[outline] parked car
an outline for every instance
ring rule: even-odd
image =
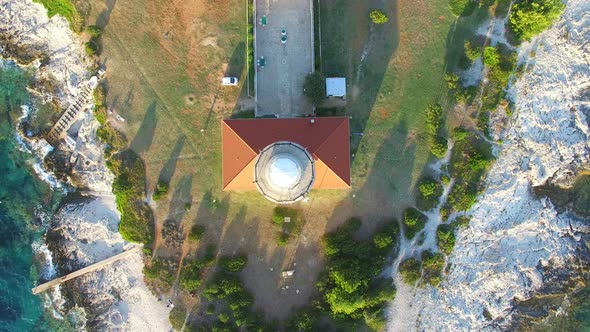
[[[222,80],[222,85],[227,86],[234,86],[238,85],[239,79],[235,77],[224,77]]]

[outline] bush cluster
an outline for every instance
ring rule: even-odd
[[[204,260],[200,260],[186,261],[185,259],[179,278],[179,284],[182,288],[190,293],[195,293],[201,285],[202,281],[201,273],[203,268],[210,264]]]
[[[491,67],[496,67],[500,62],[500,55],[497,50],[496,47],[489,46],[484,48],[483,57],[483,63],[488,66]]]
[[[438,158],[442,158],[446,154],[447,148],[447,140],[445,137],[443,130],[444,121],[443,116],[443,111],[442,107],[438,104],[432,104],[427,107],[426,112],[426,126],[429,137],[431,149],[432,154]]]
[[[377,277],[383,268],[387,254],[397,245],[399,231],[397,222],[393,221],[385,226],[369,240],[359,241],[353,239],[353,234],[361,225],[360,220],[353,218],[332,233],[326,235],[323,240],[324,249],[328,257],[327,268],[327,273],[318,284],[318,288],[332,317],[338,320],[349,322],[350,326],[364,323],[365,325],[378,329],[385,324],[383,313],[387,302],[391,301],[395,295],[395,289],[391,279]]]
[[[404,282],[410,285],[415,285],[418,280],[420,279],[421,275],[421,266],[420,262],[413,258],[409,258],[400,263],[399,272]]]
[[[488,79],[488,84],[485,86],[482,97],[482,109],[485,111],[495,111],[497,107],[503,99],[505,94],[504,90],[516,68],[517,58],[516,52],[510,49],[505,44],[498,44],[498,46],[494,48],[486,48],[488,54],[487,61],[484,56],[484,61],[489,68]]]
[[[561,0],[525,0],[521,1],[517,1],[512,7],[510,18],[510,27],[518,39],[526,41],[537,35],[552,25],[552,24],[561,14],[565,8],[565,6]]]
[[[145,277],[150,280],[156,280],[162,282],[170,288],[174,282],[174,278],[175,265],[170,261],[165,260],[160,258],[157,258],[152,260],[151,264],[144,266],[143,272]]]
[[[325,91],[325,79],[321,72],[317,71],[307,75],[305,78],[303,89],[304,94],[310,101],[314,106],[319,106],[326,96]]]
[[[437,244],[440,251],[448,256],[452,251],[455,244],[455,238],[454,229],[450,225],[446,224],[440,224],[437,229]]]
[[[252,330],[264,329],[265,325],[264,321],[261,315],[257,314],[252,311],[253,299],[252,295],[247,291],[239,277],[232,273],[225,271],[221,271],[216,274],[211,282],[206,287],[203,292],[203,296],[208,299],[213,307],[224,308],[224,311],[220,313],[212,326],[202,326],[202,328],[208,328],[211,330],[235,330],[239,329]],[[212,308],[206,310],[212,313],[216,311]]]
[[[413,239],[416,234],[423,229],[427,221],[427,217],[415,208],[409,208],[404,211],[403,216],[403,221],[405,228],[405,234],[408,239]]]
[[[387,15],[381,10],[372,10],[371,12],[370,10],[369,16],[372,22],[376,24],[382,24],[386,23],[389,19]]]
[[[466,57],[470,60],[473,61],[481,57],[482,54],[481,47],[476,46],[470,41],[465,41],[464,45],[465,53]]]
[[[422,254],[422,276],[423,284],[429,284],[435,287],[439,285],[442,280],[442,273],[445,263],[444,255],[430,251],[424,251]]]
[[[166,196],[169,190],[169,184],[162,180],[159,180],[153,193],[152,198],[155,202]]]
[[[453,14],[457,16],[467,16],[471,15],[476,6],[476,1],[470,0],[449,0],[449,6]]]
[[[419,280],[422,279],[421,285],[429,284],[435,287],[439,285],[442,280],[442,274],[445,263],[444,255],[430,251],[424,251],[421,256],[421,262],[413,258],[407,259],[400,263],[399,272],[404,282],[412,286],[416,285]]]
[[[48,17],[52,17],[56,15],[59,15],[67,19],[70,24],[71,28],[75,31],[79,31],[80,21],[80,16],[75,6],[71,0],[35,0],[33,1],[43,5],[47,10]]]
[[[116,197],[117,207],[121,214],[121,219],[119,225],[119,231],[125,240],[132,242],[142,243],[148,245],[152,242],[153,234],[153,218],[151,209],[144,203],[145,185],[145,167],[143,161],[131,149],[118,153],[115,160],[109,160],[109,167],[116,177],[113,186],[113,191]]]
[[[441,183],[429,177],[427,177],[420,180],[418,184],[418,191],[416,194],[416,204],[419,209],[426,211],[431,209],[435,207],[438,203],[439,199],[442,194],[443,190]]]
[[[230,272],[240,272],[246,266],[247,262],[248,261],[246,256],[237,256],[235,257],[222,257],[219,262],[219,265],[224,269]]]
[[[189,241],[195,242],[200,241],[205,231],[205,227],[204,226],[195,224],[196,225],[193,225],[189,233],[188,237]]]
[[[463,137],[461,140],[457,140],[451,156],[451,160],[450,175],[457,180],[449,194],[448,203],[452,211],[461,211],[468,210],[475,203],[481,184],[482,180],[493,159],[493,156],[489,144],[481,139],[477,134],[468,132],[464,129],[457,129],[455,133]]]

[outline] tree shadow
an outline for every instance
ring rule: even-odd
[[[182,177],[177,185],[175,190],[170,201],[167,220],[175,220],[180,224],[189,207],[186,205],[192,203],[192,186],[193,180],[192,175],[187,175]]]
[[[186,138],[182,133],[178,138],[174,147],[168,159],[162,169],[160,173],[158,178],[158,182],[163,182],[169,184],[175,172],[179,156],[184,146]]]
[[[139,155],[142,155],[148,151],[152,144],[155,133],[157,122],[156,102],[152,102],[148,107],[141,125],[134,138],[130,145],[130,148]]]
[[[245,42],[240,42],[234,49],[229,61],[228,66],[225,72],[225,77],[237,77],[241,81],[244,73],[244,69],[246,60],[245,55]]]
[[[106,9],[103,10],[98,16],[94,24],[104,29],[108,24],[110,20],[110,17],[115,6],[117,0],[105,0]]]

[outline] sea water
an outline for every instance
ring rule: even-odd
[[[48,295],[33,295],[31,289],[40,280],[52,277],[55,272],[51,265],[51,260],[42,253],[46,248],[43,235],[52,213],[56,209],[63,194],[62,189],[52,187],[35,176],[34,167],[40,161],[20,145],[17,139],[17,121],[22,113],[21,105],[32,102],[26,88],[30,81],[31,75],[17,66],[4,62],[0,62],[0,331],[47,331],[68,330],[68,320],[61,319]]]

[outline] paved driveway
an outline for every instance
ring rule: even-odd
[[[264,57],[266,61],[265,68],[257,68],[256,84],[257,106],[256,115],[260,116],[273,114],[282,117],[293,117],[312,113],[314,109],[303,94],[303,83],[306,75],[313,71],[312,14],[309,0],[256,0],[256,58]],[[281,29],[287,30],[287,40],[286,44],[281,43]],[[264,27],[260,21],[265,14],[267,23]]]

